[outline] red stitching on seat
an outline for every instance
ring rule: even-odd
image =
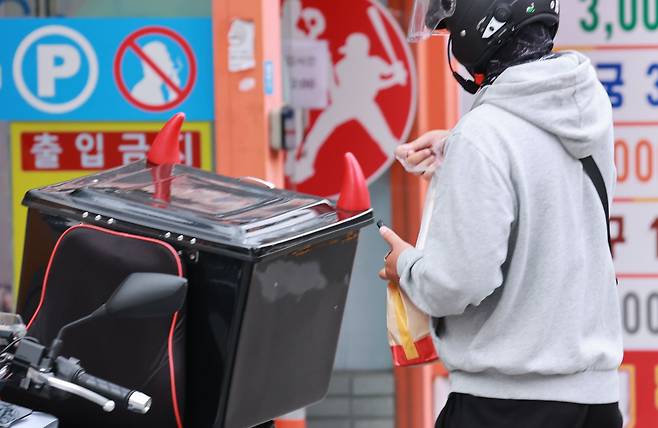
[[[168,243],[155,239],[110,230],[92,225],[81,224],[71,227],[62,233],[58,239],[54,247],[49,260],[42,285],[42,291],[39,303],[26,328],[28,331],[36,318],[44,302],[47,284],[53,260],[59,246],[62,240],[67,234],[76,229],[83,228],[95,230],[117,236],[140,240],[161,245],[171,252],[177,265],[178,276],[183,277],[182,263],[179,256],[175,249]],[[178,428],[183,428],[183,426],[178,405],[177,390],[174,370],[173,353],[173,339],[174,331],[178,316],[178,311],[173,316],[168,338],[168,358],[170,381],[170,387],[172,395],[172,402],[175,417]]]

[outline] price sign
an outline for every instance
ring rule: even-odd
[[[657,279],[656,283],[658,287],[658,199],[654,202],[647,202],[630,200],[626,202],[616,201],[611,218],[611,233],[616,269],[623,286],[625,286],[625,278],[645,277],[650,276]]]
[[[653,47],[629,46],[622,49],[606,46],[582,47],[578,49],[590,57],[600,79],[609,95],[613,109],[615,120],[619,122],[655,122],[658,118],[658,46]],[[658,42],[658,33],[655,37]]]
[[[621,395],[620,406],[624,419],[624,428],[654,428],[658,419],[658,0],[574,0],[562,2],[561,23],[557,41],[558,49],[576,49],[589,56],[608,95],[613,108],[615,124],[615,145],[614,150],[618,176],[614,203],[611,209],[611,232],[615,264],[619,278],[620,305],[624,335],[625,355],[621,373]]]
[[[615,130],[615,159],[618,177],[615,195],[617,202],[638,202],[653,198],[658,197],[658,124],[645,126],[633,125],[629,126],[618,124]]]
[[[656,352],[630,350],[626,352],[624,362],[620,370],[621,378],[621,391],[620,408],[623,416],[624,428],[654,428],[658,419],[658,364],[656,364]]]
[[[656,43],[658,32],[658,0],[570,0],[561,2],[562,8],[561,14],[560,33],[557,40],[559,45],[572,45],[576,44],[588,46],[614,44],[639,44]]]
[[[636,279],[627,282],[620,294],[622,314],[623,327],[626,339],[625,342],[625,347],[627,351],[658,351],[658,342],[654,339],[658,332],[658,282],[647,275],[647,279]]]

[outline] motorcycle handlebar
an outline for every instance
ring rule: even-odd
[[[132,412],[144,414],[150,410],[151,404],[151,397],[138,391],[132,390],[86,373],[79,363],[78,359],[58,357],[55,364],[55,372],[58,378],[65,380],[108,398],[114,401],[120,406],[124,407]]]
[[[104,411],[109,412],[113,411],[115,407],[115,402],[95,392],[74,383],[58,378],[51,374],[44,374],[34,371],[31,376],[35,379],[39,379],[51,387],[59,390],[73,394],[90,401],[101,406]]]
[[[150,397],[138,391],[128,389],[105,380],[98,378],[81,370],[73,377],[72,382],[83,387],[109,398],[133,412],[144,414],[150,410],[152,400]]]
[[[21,388],[29,389],[32,380],[38,390],[44,383],[53,388],[61,390],[81,397],[99,405],[107,412],[114,411],[115,403],[133,412],[144,414],[149,411],[152,403],[151,397],[141,392],[129,389],[89,374],[81,367],[77,359],[57,356],[58,352],[48,352],[47,348],[34,339],[27,340],[20,336],[13,339],[10,344],[0,351],[0,361],[6,363],[11,360],[12,370],[16,370],[17,374],[16,378],[25,378],[26,383],[21,382]],[[0,365],[0,370],[7,370],[7,366]],[[13,352],[8,351],[13,346]]]

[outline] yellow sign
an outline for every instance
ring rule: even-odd
[[[158,123],[52,123],[46,122],[32,123],[15,122],[10,125],[12,167],[11,172],[12,181],[11,192],[13,226],[14,280],[16,294],[20,277],[27,216],[27,209],[21,203],[26,191],[61,182],[142,159],[162,124]],[[209,122],[189,122],[184,124],[181,139],[181,152],[184,163],[207,170],[212,170],[212,144],[211,126]]]

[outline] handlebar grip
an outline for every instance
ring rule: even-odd
[[[93,376],[81,370],[73,377],[73,383],[77,384],[81,386],[104,396],[115,401],[120,405],[131,411],[144,414],[148,412],[151,406],[151,398],[148,396],[138,391],[130,390],[126,388]]]

